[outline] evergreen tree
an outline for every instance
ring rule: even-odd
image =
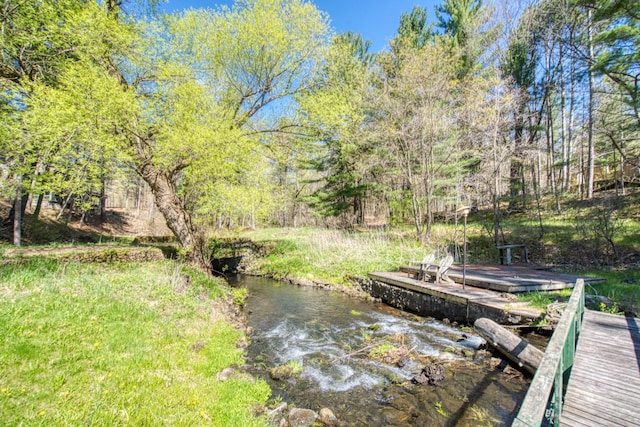
[[[495,42],[500,32],[500,27],[496,25],[488,28],[483,28],[489,19],[489,11],[483,4],[483,0],[445,0],[443,4],[435,7],[437,21],[437,25],[442,29],[450,45],[461,51],[459,70],[458,74],[462,79],[478,65],[477,61],[488,49],[491,44]]]

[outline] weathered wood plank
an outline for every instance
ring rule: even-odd
[[[577,279],[581,278],[584,282],[599,283],[604,279],[588,277],[584,277],[561,273],[552,272],[538,269],[533,266],[477,265],[467,265],[465,277],[465,283],[469,286],[488,289],[501,292],[509,292],[513,293],[522,292],[558,290],[572,288]],[[448,276],[459,284],[463,281],[462,265],[454,265],[449,269]],[[411,274],[419,273],[419,267],[407,266],[402,266],[399,271]],[[436,275],[435,271],[425,271],[425,274],[432,276]]]
[[[637,359],[634,354],[625,353],[623,350],[628,344],[624,342],[614,343],[616,342],[609,342],[612,348],[608,349],[601,349],[598,352],[596,345],[600,342],[607,339],[605,337],[598,340],[585,340],[585,346],[587,351],[593,351],[593,355],[584,355],[585,360],[594,361],[591,363],[601,364],[618,363],[624,366],[628,369],[630,364],[638,366]],[[619,353],[613,350],[617,349],[621,352]]]
[[[605,427],[620,427],[620,425],[614,421],[610,422],[607,420],[602,420],[601,417],[595,417],[589,414],[585,416],[585,414],[581,412],[577,413],[569,413],[565,414],[563,411],[562,425],[565,425],[569,427],[592,427],[596,426]]]
[[[575,387],[567,393],[566,398],[567,406],[579,407],[586,411],[596,408],[601,412],[608,413],[619,416],[626,412],[631,415],[638,415],[637,402],[633,402],[633,398],[623,399],[615,398],[615,405],[611,405],[605,394],[615,396],[617,393],[613,390],[598,390],[596,393],[578,389],[577,385],[574,384],[570,387]]]
[[[593,427],[598,426],[609,426],[624,427],[637,426],[637,424],[632,423],[630,424],[623,419],[620,414],[605,413],[589,408],[585,410],[585,406],[581,408],[574,408],[573,411],[563,410],[560,425],[564,427],[585,426]]]
[[[573,364],[577,371],[585,370],[588,372],[607,372],[605,379],[626,378],[626,383],[637,383],[634,381],[630,381],[629,374],[630,365],[636,362],[635,361],[627,363],[623,361],[612,361],[609,363],[603,363],[599,361],[591,363],[586,363],[581,361],[578,365]]]
[[[589,388],[593,388],[600,394],[608,392],[619,394],[619,390],[624,390],[630,394],[640,393],[640,382],[635,379],[621,369],[610,370],[606,370],[607,374],[606,376],[599,374],[605,370],[601,369],[592,369],[584,370],[579,367],[574,367],[571,376],[577,387]],[[617,400],[624,400],[627,395],[623,395]],[[633,402],[637,402],[637,398],[633,398]]]
[[[594,413],[586,412],[582,409],[571,412],[563,411],[561,425],[569,427],[580,426],[587,426],[591,427],[598,426],[614,426],[619,427],[624,425],[619,422],[619,416],[615,415],[608,415],[603,417],[603,414],[598,412]]]
[[[597,322],[591,322],[597,329],[592,332],[593,335],[603,335],[609,333],[619,334],[619,338],[624,339],[630,339],[629,330],[629,326],[634,327],[635,323],[628,324],[616,319],[616,324],[612,325],[604,325],[601,321]],[[615,316],[623,318],[621,319],[626,319],[626,317],[620,316]]]
[[[603,401],[601,396],[596,396],[585,394],[578,394],[573,397],[580,399],[580,406],[573,405],[563,408],[562,419],[570,406],[574,408],[573,413],[579,415],[592,421],[605,420],[615,420],[615,423],[620,425],[637,426],[638,409],[630,406],[618,404],[614,406]],[[601,425],[603,421],[594,423],[591,425]]]
[[[571,378],[575,381],[574,385],[578,388],[587,388],[594,389],[598,394],[606,392],[616,393],[621,388],[626,390],[631,393],[640,393],[640,383],[632,381],[621,372],[616,374],[615,376],[611,375],[604,378],[594,378],[595,374],[588,374],[577,369],[571,372]]]
[[[595,333],[591,332],[585,339],[597,342],[604,339],[607,343],[607,347],[602,348],[601,350],[610,353],[612,353],[617,350],[612,344],[621,344],[626,346],[622,348],[622,351],[621,355],[630,354],[636,354],[640,349],[640,343],[636,343],[631,340],[629,336],[622,335],[623,333],[629,335],[629,331],[622,332],[615,330],[607,330],[609,331]]]
[[[640,415],[640,346],[639,319],[610,315],[612,314],[586,311],[582,331],[578,344],[575,361],[569,382],[563,411],[561,418],[561,426],[571,426],[597,425],[602,426],[637,426]]]

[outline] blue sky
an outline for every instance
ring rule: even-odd
[[[409,12],[416,5],[427,7],[429,20],[435,20],[434,5],[440,4],[442,0],[313,0],[317,7],[329,14],[333,28],[338,32],[351,31],[361,33],[364,38],[372,41],[371,50],[375,52],[382,50],[386,45],[388,40],[394,36],[398,28],[400,16],[403,12]],[[164,10],[171,11],[193,8],[214,7],[218,4],[232,4],[233,0],[167,0]]]

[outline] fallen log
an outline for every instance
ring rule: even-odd
[[[489,344],[495,348],[514,364],[532,374],[534,374],[542,359],[544,353],[540,350],[500,325],[487,318],[480,318],[475,321],[474,325],[479,334],[485,338]]]

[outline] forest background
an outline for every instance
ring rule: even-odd
[[[131,208],[139,212],[145,195],[149,195],[148,210],[158,209],[189,262],[209,267],[209,237],[223,230],[269,226],[290,227],[313,226],[349,229],[410,226],[417,241],[433,243],[436,223],[459,223],[461,208],[470,207],[487,246],[524,241],[545,255],[545,238],[551,229],[567,228],[571,231],[555,238],[573,240],[592,258],[612,265],[638,261],[636,190],[640,174],[640,60],[640,3],[596,0],[488,1],[444,0],[431,21],[425,9],[417,6],[400,17],[397,33],[385,51],[370,53],[370,43],[355,33],[334,34],[326,16],[311,3],[297,0],[249,0],[213,10],[191,10],[171,15],[160,13],[156,1],[45,0],[37,2],[3,1],[1,5],[0,194],[11,208],[4,222],[5,235],[20,246],[23,232],[39,222],[43,206],[57,209],[58,220],[106,220],[108,209]],[[509,218],[520,218],[521,227],[508,229]],[[552,214],[558,224],[542,224]]]

